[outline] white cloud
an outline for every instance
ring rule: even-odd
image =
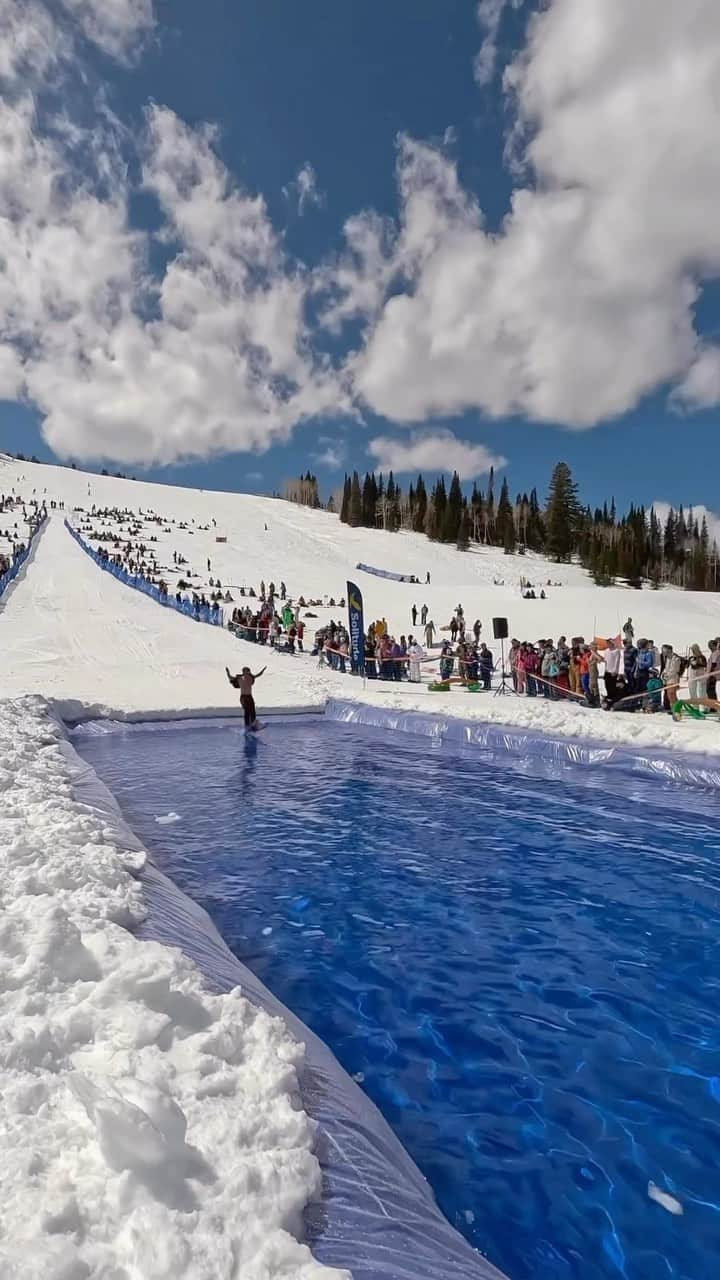
[[[494,456],[484,445],[458,439],[449,429],[431,432],[412,432],[408,440],[385,437],[377,437],[369,442],[368,451],[378,467],[384,471],[392,470],[399,474],[422,472],[457,472],[461,480],[472,479],[489,472],[491,467],[500,468],[506,465],[506,459],[500,456]]]
[[[39,136],[34,98],[22,91],[18,74],[14,90],[0,99],[0,379],[8,394],[22,395],[42,412],[44,437],[59,455],[134,463],[167,462],[226,451],[263,450],[287,438],[300,420],[350,408],[333,372],[312,355],[303,312],[308,285],[303,271],[287,262],[262,200],[237,190],[214,151],[211,131],[188,129],[169,109],[149,109],[142,147],[145,187],[156,196],[164,216],[163,236],[173,252],[160,280],[148,277],[148,236],[129,228],[127,167],[121,150],[126,140],[109,115],[89,132],[72,123]],[[14,42],[20,51],[32,45],[28,33]],[[26,19],[35,19],[36,8],[25,8]]]
[[[117,59],[128,61],[154,27],[152,0],[0,0],[0,394],[24,398],[42,412],[47,441],[63,456],[166,463],[231,450],[262,450],[288,438],[299,421],[353,412],[353,399],[402,424],[474,409],[584,427],[625,412],[649,392],[668,384],[678,402],[694,409],[720,402],[720,353],[694,331],[694,308],[703,282],[720,272],[719,44],[716,0],[552,0],[530,24],[526,49],[505,75],[526,174],[500,231],[488,232],[482,210],[443,151],[405,137],[398,146],[399,217],[396,225],[370,209],[347,220],[344,253],[312,273],[288,258],[262,199],[238,189],[220,160],[212,130],[188,128],[166,107],[150,108],[143,138],[130,138],[107,111],[95,117],[92,131],[73,118],[57,118],[38,132],[43,85],[72,77],[73,95],[95,90],[91,72],[78,61],[79,32]],[[129,225],[130,180],[139,153],[146,190],[158,200],[168,261],[159,278],[149,275],[150,238]],[[308,327],[309,295],[332,333],[351,320],[364,325],[360,348],[338,373],[317,350],[322,336]],[[478,12],[489,41],[486,66],[494,65],[504,7],[500,0],[482,0]],[[320,198],[312,166],[303,165],[293,185],[301,211]],[[414,437],[408,448],[428,447],[428,437]]]
[[[296,192],[298,213],[301,217],[309,206],[320,207],[324,201],[324,194],[318,190],[315,170],[309,162],[305,162],[298,172],[292,184],[282,190],[288,198],[292,192]]]
[[[327,469],[335,471],[340,470],[346,461],[347,451],[344,442],[327,437],[321,435],[318,442],[321,447],[313,456],[314,463]]]
[[[477,11],[478,20],[485,33],[480,49],[474,60],[473,67],[476,82],[482,86],[489,84],[494,77],[498,53],[498,38],[503,14],[509,3],[514,8],[519,8],[523,0],[479,0]]]
[[[720,149],[716,144],[720,122],[720,48],[717,0],[691,0],[689,8],[668,0],[555,0],[530,23],[527,48],[505,77],[527,137],[523,159],[533,181],[515,190],[510,211],[498,234],[487,232],[478,202],[461,188],[452,162],[418,141],[402,140],[398,165],[400,224],[381,246],[368,218],[362,226],[371,251],[357,254],[358,219],[350,225],[350,249],[341,264],[340,289],[330,314],[335,323],[366,308],[367,340],[350,367],[357,391],[376,412],[406,423],[477,407],[496,417],[519,412],[533,419],[586,428],[633,408],[645,394],[685,377],[698,351],[693,310],[702,281],[720,271]]]
[[[47,9],[37,0],[0,0],[0,80],[10,85],[21,78],[27,83],[32,83],[47,73],[60,56],[67,52],[67,41],[61,34]]]
[[[709,509],[702,504],[686,504],[683,509],[687,518],[691,510],[693,516],[701,526],[703,517],[706,521],[711,544],[714,540],[720,547],[720,514]],[[677,501],[672,504],[659,500],[652,504],[656,514],[663,528],[672,505],[676,513],[680,505]]]
[[[76,21],[87,38],[112,57],[124,62],[137,51],[146,35],[151,31],[155,24],[153,0],[62,0],[65,9]]]
[[[688,409],[706,409],[720,404],[720,348],[716,345],[709,345],[700,348],[694,361],[683,380],[674,391],[673,399],[677,404]]]

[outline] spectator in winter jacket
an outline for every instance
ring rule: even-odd
[[[634,635],[634,630],[632,618],[628,617],[622,629],[624,639],[632,642]]]
[[[528,645],[525,650],[524,663],[525,674],[528,696],[533,697],[537,697],[538,687],[538,683],[536,677],[539,671],[541,661],[540,656],[534,646]]]
[[[479,643],[482,625],[479,619],[476,619],[473,625],[473,632],[476,644]]]
[[[597,706],[599,699],[599,655],[594,649],[590,648],[590,654],[588,664],[588,668],[590,691],[591,706]]]
[[[421,662],[424,657],[424,651],[417,641],[412,637],[410,637],[408,646],[409,668],[409,678],[411,682],[417,683],[421,681]]]
[[[493,667],[493,657],[492,653],[488,648],[484,641],[480,646],[478,657],[478,663],[479,675],[482,680],[484,689],[489,690],[491,687],[491,682]]]
[[[520,692],[519,685],[520,681],[519,668],[519,664],[521,656],[521,647],[520,642],[516,639],[512,639],[509,654],[509,665],[513,686],[516,692]]]
[[[637,648],[632,644],[632,639],[626,636],[623,642],[623,662],[626,690],[628,694],[634,692],[634,677],[635,665],[637,657]]]
[[[651,670],[654,666],[654,655],[647,640],[639,639],[637,649],[637,653],[633,675],[634,691],[639,694],[645,692]]]
[[[663,645],[662,650],[664,662],[662,674],[664,689],[664,705],[666,710],[671,711],[678,696],[678,690],[682,673],[682,658],[675,653],[672,645]]]
[[[706,678],[707,661],[698,644],[691,644],[690,655],[688,663],[688,673],[689,699],[706,698],[706,686],[708,682]]]
[[[427,648],[431,648],[433,645],[435,630],[434,623],[431,618],[425,625],[424,629],[425,637],[425,641]]]
[[[421,619],[421,624],[424,628],[426,624],[429,610],[427,605],[423,604],[420,615]]]
[[[608,639],[606,648],[604,652],[604,679],[607,697],[611,704],[615,702],[617,695],[618,676],[624,676],[624,654],[622,649],[616,646],[613,639]]]
[[[647,692],[643,704],[643,711],[651,713],[659,712],[662,707],[662,695],[663,683],[656,668],[652,668],[647,685]]]
[[[716,699],[717,680],[720,675],[720,639],[713,639],[708,642],[709,653],[708,668],[707,691],[706,697]]]
[[[454,664],[454,657],[450,641],[444,640],[442,644],[439,666],[441,680],[445,681],[449,679],[452,673]]]
[[[554,699],[558,696],[555,684],[555,679],[557,675],[557,657],[552,642],[545,642],[542,656],[540,673],[542,678],[541,693],[545,698]]]
[[[557,673],[555,681],[558,691],[558,697],[565,697],[569,686],[570,651],[567,644],[565,636],[560,636],[558,642],[556,651]]]

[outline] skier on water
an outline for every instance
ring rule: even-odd
[[[264,674],[266,667],[254,675],[246,665],[240,674],[233,676],[226,666],[226,673],[231,686],[240,690],[240,701],[244,714],[244,721],[246,729],[257,730],[258,726],[255,703],[252,691],[255,680]]]

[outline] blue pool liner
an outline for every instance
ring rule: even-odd
[[[231,953],[206,913],[163,875],[148,856],[141,878],[148,914],[137,936],[181,947],[202,971],[211,990],[222,992],[239,985],[250,1001],[283,1020],[307,1050],[301,1085],[304,1108],[318,1124],[317,1152],[323,1174],[323,1200],[310,1207],[306,1216],[308,1242],[319,1261],[351,1270],[355,1280],[502,1280],[499,1273],[458,1234],[442,1215],[427,1182],[374,1105],[344,1071],[326,1045],[299,1020]],[[545,735],[498,725],[331,699],[325,714],[334,721],[421,735],[439,742],[478,747],[485,753],[506,754],[552,764],[579,765],[663,778],[669,782],[712,788],[720,787],[720,758]],[[124,821],[114,797],[67,739],[62,745],[70,766],[76,797],[103,815],[114,840],[127,849],[144,848]],[[79,733],[127,732],[134,727],[103,722],[84,726]],[[173,725],[160,723],[144,729],[158,732]]]
[[[421,735],[439,742],[478,747],[491,754],[511,755],[553,764],[590,765],[640,775],[649,775],[685,785],[720,788],[720,756],[667,751],[646,745],[622,745],[565,737],[554,738],[533,731],[484,722],[374,706],[365,703],[331,699],[326,706],[326,716],[330,719],[348,724]]]
[[[304,1108],[318,1126],[316,1149],[322,1172],[322,1199],[309,1207],[306,1216],[307,1239],[316,1258],[325,1264],[350,1270],[355,1280],[504,1280],[501,1274],[454,1230],[439,1209],[429,1185],[375,1106],[339,1064],[327,1046],[290,1012],[230,951],[205,912],[162,874],[149,857],[140,875],[148,916],[136,932],[139,937],[179,947],[197,964],[212,991],[224,992],[240,985],[246,998],[272,1015],[281,1017],[306,1051],[300,1083]],[[147,852],[124,820],[116,800],[91,767],[77,753],[68,738],[61,745],[69,767],[75,797],[103,816],[111,839],[123,848]]]

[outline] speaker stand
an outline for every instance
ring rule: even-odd
[[[505,666],[505,641],[501,638],[501,682],[498,688],[494,691],[494,696],[512,695],[517,696],[517,692],[513,685],[511,673],[506,671]]]

